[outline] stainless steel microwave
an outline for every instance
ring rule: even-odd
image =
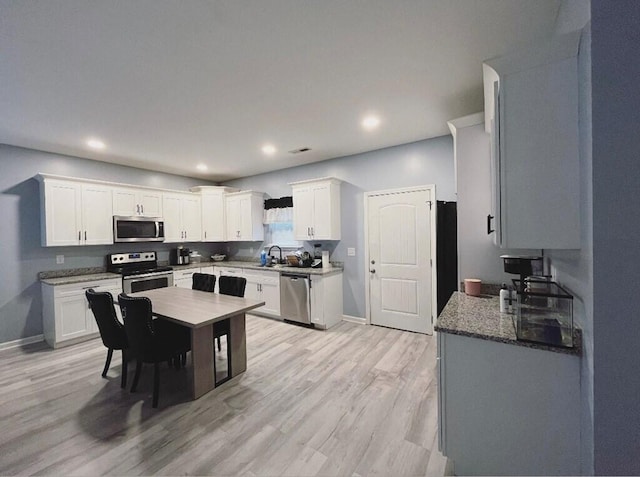
[[[165,240],[164,227],[164,222],[162,218],[154,217],[130,216],[113,216],[113,228],[114,242],[150,242],[154,241],[161,242]]]

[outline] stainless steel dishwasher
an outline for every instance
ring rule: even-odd
[[[281,312],[281,317],[286,321],[291,321],[306,324],[310,324],[310,284],[309,275],[289,273],[281,273],[280,280]]]

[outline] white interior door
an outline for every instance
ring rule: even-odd
[[[401,192],[369,194],[367,201],[368,239],[368,270],[370,315],[372,324],[428,334],[432,334],[433,292],[432,266],[431,262],[432,244],[431,189]]]

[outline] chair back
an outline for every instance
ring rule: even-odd
[[[128,346],[127,338],[123,324],[118,320],[115,309],[112,295],[108,292],[97,292],[92,289],[88,289],[85,294],[98,326],[103,344],[107,348],[119,350],[126,349]]]
[[[118,300],[121,310],[124,322],[124,326],[130,349],[134,356],[144,359],[155,354],[155,336],[152,320],[152,301],[146,297],[130,297],[123,293],[118,295]]]
[[[209,292],[214,292],[216,279],[216,276],[214,275],[202,273],[194,273],[192,277],[192,289],[204,291]]]
[[[223,275],[219,277],[219,293],[222,294],[240,297],[244,297],[245,290],[246,286],[246,278],[242,277],[230,276],[225,276]]]

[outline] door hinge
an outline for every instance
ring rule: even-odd
[[[434,260],[430,259],[430,264],[431,268],[433,265],[433,261]]]
[[[429,205],[429,209],[431,210],[432,208],[432,204],[434,203],[430,200],[425,202]]]
[[[431,324],[433,324],[433,315],[431,315]]]

